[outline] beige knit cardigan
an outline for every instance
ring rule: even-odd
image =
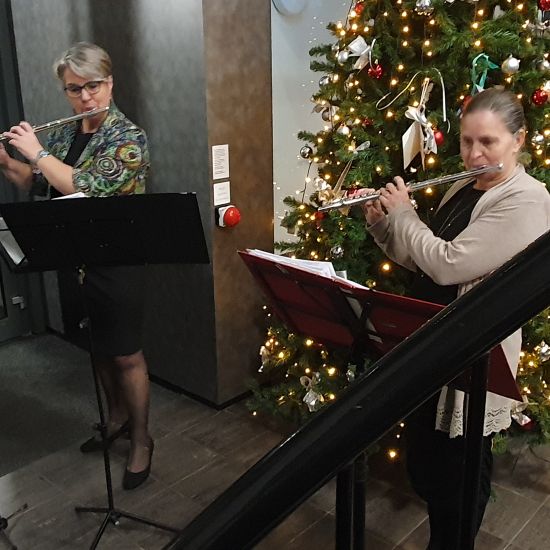
[[[458,285],[458,296],[462,295],[544,233],[550,228],[550,195],[543,184],[525,173],[524,167],[518,165],[511,177],[484,193],[474,207],[469,224],[453,241],[445,241],[435,235],[419,218],[412,206],[407,203],[399,205],[368,230],[388,257],[397,263],[413,271],[419,268],[440,285]],[[435,422],[435,428],[449,433],[451,438],[463,434],[467,408],[464,393],[445,386],[440,395]],[[488,435],[509,427],[511,420],[511,409],[517,402],[488,392],[486,406],[484,434]],[[504,340],[501,344],[512,373],[516,375],[521,347],[521,329]],[[447,192],[440,203],[440,207],[472,180],[457,181]]]

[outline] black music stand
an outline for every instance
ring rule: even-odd
[[[282,259],[258,255],[251,251],[243,251],[239,254],[268,298],[276,315],[295,333],[313,338],[325,345],[349,350],[358,367],[367,353],[379,358],[419,328],[445,306],[369,289],[345,280],[326,277],[287,263]],[[466,456],[463,511],[465,527],[462,536],[466,541],[460,548],[473,548],[473,520],[475,492],[479,483],[480,453],[485,411],[485,394],[487,390],[517,400],[522,399],[501,347],[497,345],[490,354],[491,362],[481,360],[472,367],[471,378],[463,376],[453,381],[453,387],[469,392],[467,437],[468,447]],[[336,550],[364,549],[365,512],[366,456],[363,452],[356,460],[337,474],[336,503]]]
[[[63,268],[72,268],[82,273],[88,266],[107,266],[185,263],[208,263],[209,259],[195,193],[167,193],[100,198],[81,198],[0,205],[0,209],[6,228],[0,239],[4,255],[14,272],[48,271]],[[100,420],[99,429],[102,438],[108,506],[104,507],[75,507],[76,512],[104,513],[105,517],[90,548],[96,548],[109,522],[116,525],[122,517],[168,531],[178,533],[178,529],[115,508],[112,486],[105,417],[98,373],[93,362],[93,328],[88,324],[91,362]],[[85,294],[81,292],[84,307],[87,312]]]

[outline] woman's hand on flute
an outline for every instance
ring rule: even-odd
[[[373,225],[385,217],[385,213],[382,208],[380,201],[378,200],[373,200],[362,203],[360,205],[365,215],[368,225]],[[355,191],[349,198],[357,198],[378,192],[371,188],[363,188]]]
[[[37,155],[43,148],[36,136],[32,127],[29,123],[23,121],[18,125],[14,126],[8,131],[3,133],[9,140],[9,144],[13,146],[25,157],[31,162],[35,160]]]
[[[394,178],[394,183],[387,183],[385,188],[380,189],[380,202],[383,208],[388,212],[389,212],[401,204],[406,204],[412,208],[411,200],[409,194],[410,191],[402,178],[398,176]]]
[[[6,169],[10,160],[10,157],[2,143],[0,143],[0,169]]]

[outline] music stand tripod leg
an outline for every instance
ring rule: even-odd
[[[29,504],[25,503],[17,510],[11,514],[7,517],[3,517],[0,513],[0,540],[4,540],[7,544],[11,550],[17,550],[17,547],[10,539],[5,531],[8,526],[8,521],[20,513],[28,509],[28,505]]]
[[[100,421],[99,427],[103,448],[105,476],[108,503],[107,507],[75,507],[76,513],[100,513],[106,515],[89,549],[94,550],[98,545],[103,534],[109,522],[118,525],[121,517],[126,518],[147,525],[177,534],[180,530],[168,525],[120,510],[115,507],[111,472],[107,428],[99,376],[94,360],[94,351],[92,333],[93,328],[90,321],[86,297],[82,287],[86,273],[83,266],[78,271],[78,279],[82,303],[87,317],[81,324],[81,328],[86,328],[89,346],[89,352],[92,369],[96,399]]]

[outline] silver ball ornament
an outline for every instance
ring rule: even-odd
[[[349,52],[346,50],[341,50],[337,55],[337,59],[338,63],[343,64],[348,60],[349,56]]]
[[[432,0],[417,0],[414,9],[417,14],[422,15],[428,16],[432,14],[434,10],[434,8],[432,4]]]
[[[511,55],[502,63],[501,67],[503,72],[508,75],[516,74],[519,70],[520,66],[520,60]]]
[[[331,83],[331,79],[330,76],[326,75],[324,75],[319,81],[319,85],[320,87],[324,87],[330,84]]]
[[[535,146],[539,146],[544,145],[545,141],[545,139],[544,135],[537,131],[536,131],[531,138],[531,143]]]
[[[305,145],[300,149],[299,153],[302,159],[309,159],[312,155],[313,154],[313,150],[309,145]]]
[[[340,126],[337,131],[338,134],[346,136],[350,134],[351,132],[350,128],[345,124],[344,124]]]
[[[332,258],[337,259],[342,258],[344,254],[344,250],[342,246],[338,245],[335,246],[330,249],[331,256]]]
[[[540,59],[535,62],[536,69],[540,72],[545,73],[550,73],[550,61],[547,59]]]
[[[550,346],[543,340],[540,344],[536,349],[538,350],[539,354],[539,361],[541,362],[545,362],[549,360],[550,360]]]
[[[326,180],[318,176],[314,178],[314,186],[315,190],[320,191],[330,190],[331,186],[326,182]]]

